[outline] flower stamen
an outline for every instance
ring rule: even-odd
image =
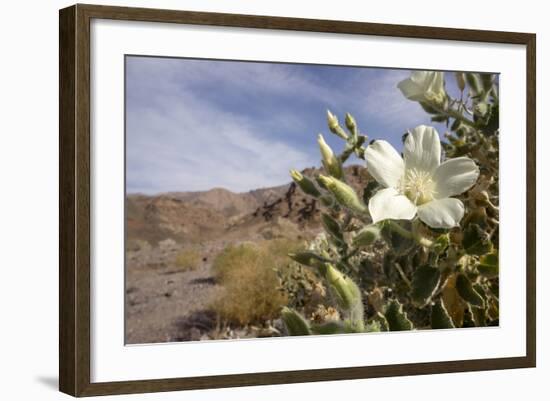
[[[413,168],[411,169],[407,169],[401,183],[401,190],[402,194],[408,197],[411,201],[417,205],[420,205],[428,202],[434,199],[435,191],[435,185],[431,174],[425,171]]]

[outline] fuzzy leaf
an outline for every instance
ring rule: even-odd
[[[495,277],[499,275],[499,266],[498,253],[494,252],[480,257],[479,265],[477,267],[478,272],[482,275],[488,277]]]
[[[431,327],[434,329],[444,329],[455,328],[453,321],[446,309],[441,300],[437,301],[432,307],[431,314]]]
[[[312,334],[311,333],[308,321],[301,315],[301,314],[294,310],[286,307],[284,307],[281,313],[281,316],[289,335],[292,336],[299,336]]]
[[[419,102],[424,111],[430,114],[437,114],[440,112],[436,109],[435,109],[427,103],[425,102]]]
[[[489,253],[493,250],[493,246],[490,240],[489,236],[479,225],[475,224],[471,224],[465,229],[462,244],[466,252],[471,255],[483,255]]]
[[[462,299],[472,305],[480,308],[484,307],[484,301],[481,295],[473,288],[472,284],[468,278],[463,274],[458,274],[456,281],[456,288],[458,292]]]
[[[313,325],[310,330],[315,334],[337,334],[344,333],[345,329],[343,323],[340,321],[332,320],[334,321],[329,321],[322,324]]]
[[[327,233],[339,243],[343,243],[344,241],[343,235],[341,231],[341,228],[338,222],[329,215],[324,212],[321,216],[321,220],[324,228]]]
[[[374,320],[366,324],[365,331],[366,332],[379,332],[384,331],[380,322],[376,320]]]
[[[390,331],[397,331],[412,330],[413,326],[412,322],[408,319],[407,315],[403,310],[402,305],[396,300],[391,300],[386,308],[385,317],[389,327]]]
[[[464,319],[465,304],[456,289],[456,274],[453,274],[446,280],[443,286],[441,299],[445,308],[453,321],[455,327],[462,327]]]
[[[346,319],[344,322],[344,329],[345,333],[360,333],[365,331],[365,328],[363,319],[358,320],[356,319]]]
[[[414,303],[419,307],[425,306],[431,299],[438,287],[440,282],[440,273],[438,269],[428,265],[424,265],[416,269],[413,276],[412,285],[411,297]]]
[[[487,313],[485,309],[486,308],[480,308],[472,306],[470,309],[473,319],[474,322],[477,327],[483,327],[487,326]]]

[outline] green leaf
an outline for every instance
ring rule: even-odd
[[[413,326],[412,322],[408,319],[407,315],[403,310],[402,305],[396,300],[391,300],[386,308],[385,317],[389,327],[390,331],[397,331],[412,330]]]
[[[324,212],[321,216],[321,220],[324,228],[327,233],[339,243],[343,243],[344,241],[343,235],[341,231],[341,228],[338,222],[329,215]]]
[[[451,126],[450,130],[453,131],[457,131],[461,124],[461,122],[459,119],[455,119],[452,125]]]
[[[483,255],[492,252],[493,248],[493,244],[490,240],[490,236],[477,224],[470,224],[464,231],[464,236],[462,242],[462,244],[466,252],[471,255]]]
[[[419,102],[424,111],[430,114],[438,114],[439,112],[439,111],[435,109],[427,103],[423,102]]]
[[[449,314],[446,309],[441,300],[439,300],[432,306],[431,315],[431,327],[434,329],[443,329],[456,328]]]
[[[471,306],[470,310],[472,315],[473,320],[476,326],[479,327],[483,327],[487,326],[487,313],[485,308],[480,308],[472,306]]]
[[[307,335],[311,334],[310,327],[308,322],[301,314],[294,310],[287,307],[284,307],[281,313],[281,316],[289,335],[292,336],[298,336]]]
[[[470,304],[477,307],[484,307],[484,301],[482,296],[473,288],[472,284],[468,278],[463,274],[458,274],[456,281],[456,288],[461,298]]]
[[[374,320],[366,324],[365,331],[366,332],[379,332],[384,331],[380,322],[376,320]]]
[[[414,273],[412,283],[411,297],[416,306],[420,307],[424,307],[431,299],[438,287],[440,282],[440,273],[438,269],[428,265],[424,265],[416,269]]]
[[[480,274],[487,277],[497,277],[499,274],[499,267],[498,252],[494,252],[489,254],[481,256],[477,269]]]
[[[329,334],[337,334],[344,333],[345,329],[344,324],[340,321],[332,320],[334,321],[329,321],[321,324],[313,325],[310,330],[315,334],[322,334],[320,335]]]
[[[361,333],[365,331],[364,321],[363,319],[357,320],[350,319],[346,319],[344,322],[344,329],[345,333]]]
[[[457,327],[462,327],[464,320],[464,312],[466,304],[462,299],[458,293],[456,288],[457,274],[451,274],[447,279],[443,285],[441,295],[441,300],[446,310],[450,316],[456,328]]]
[[[431,116],[431,121],[434,122],[441,122],[439,123],[445,122],[447,121],[449,117],[446,115],[442,114],[440,115],[436,115],[432,117]]]

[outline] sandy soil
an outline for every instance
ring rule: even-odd
[[[211,271],[211,263],[216,253],[220,250],[222,245],[209,245],[204,247],[203,261],[197,269],[192,271],[183,271],[172,262],[181,247],[174,243],[164,242],[159,247],[151,248],[147,247],[127,253],[126,306],[126,342],[130,344],[198,340],[214,328],[216,324],[214,315],[209,311],[209,306],[220,290],[220,286],[215,281]]]

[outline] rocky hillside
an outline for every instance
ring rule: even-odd
[[[222,188],[217,188],[200,192],[173,192],[151,196],[135,194],[128,195],[126,200],[127,240],[145,240],[153,244],[170,237],[179,242],[200,242],[227,236],[258,232],[267,237],[278,234],[274,232],[264,232],[280,227],[282,231],[291,228],[301,230],[319,228],[319,206],[316,200],[302,194],[293,182],[286,185],[270,188],[264,188],[242,193],[235,193]],[[348,183],[357,188],[363,188],[368,179],[365,168],[357,166],[350,166],[345,169]],[[319,169],[311,168],[303,171],[304,175],[312,177],[321,173]]]

